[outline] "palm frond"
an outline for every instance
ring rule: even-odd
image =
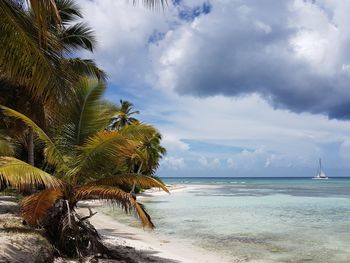
[[[129,139],[135,140],[139,140],[141,143],[145,138],[150,137],[152,137],[157,131],[153,126],[145,124],[136,124],[134,125],[129,125],[124,127],[118,131],[119,133]]]
[[[131,194],[127,193],[120,189],[115,187],[107,186],[84,186],[76,189],[76,200],[93,199],[101,199],[120,206],[128,213],[134,210],[138,213],[137,214],[141,220],[144,227],[155,228],[149,216],[145,210],[143,206],[134,199]]]
[[[105,89],[105,86],[100,81],[99,83],[90,81],[87,79],[83,79],[80,83],[80,92],[76,109],[75,108],[76,120],[76,145],[79,145],[89,136],[104,128],[106,124],[104,123],[102,124],[96,120],[96,114],[98,110],[98,103],[102,96]]]
[[[61,189],[49,189],[40,192],[36,194],[31,195],[23,199],[20,204],[21,206],[21,213],[23,217],[29,225],[33,226],[37,226],[41,224],[45,219],[47,215],[48,210],[54,205],[57,200],[63,197],[63,193]]]
[[[153,10],[158,10],[161,6],[163,9],[168,5],[167,0],[132,0],[133,4],[133,5],[137,5],[141,3],[142,4],[147,7]]]
[[[107,117],[111,120],[117,113],[119,109],[119,107],[115,104],[112,102],[105,100],[101,100],[100,102],[101,112],[102,116],[109,116]]]
[[[78,48],[82,48],[92,52],[96,43],[96,41],[93,30],[85,23],[79,23],[72,25],[67,28],[64,29],[60,36],[60,40],[61,40],[64,46],[65,50],[69,52],[73,50]]]
[[[49,39],[46,44],[49,48],[44,52],[39,45],[38,29],[30,16],[25,13],[22,9],[17,6],[16,1],[4,0],[0,2],[0,54],[0,68],[2,73],[8,78],[16,81],[29,88],[32,93],[36,96],[47,96],[48,90],[47,88],[48,84],[53,85],[53,80],[57,71],[54,66],[58,59],[57,54],[51,51],[56,50],[58,43],[53,39]],[[39,12],[40,7],[36,8]]]
[[[106,73],[102,70],[98,68],[94,61],[89,59],[73,58],[71,58],[67,59],[61,59],[62,67],[70,69],[70,71],[74,73],[79,76],[79,77],[84,76],[97,79],[98,80],[104,81],[108,78],[107,77]]]
[[[58,8],[60,18],[62,22],[63,25],[68,24],[73,21],[77,19],[83,18],[83,16],[80,9],[76,3],[72,0],[56,0],[57,10]]]
[[[29,118],[23,114],[7,107],[5,106],[0,105],[0,108],[5,115],[22,121],[34,131],[41,141],[45,143],[46,147],[45,152],[47,160],[50,164],[63,166],[64,165],[64,161],[62,155],[53,142],[39,126]]]
[[[117,132],[100,132],[86,140],[86,143],[79,148],[80,154],[76,160],[77,163],[75,173],[87,174],[83,171],[90,172],[99,169],[100,164],[107,164],[111,167],[124,162],[124,160],[134,152],[137,146],[137,142],[133,142],[127,139],[123,136]]]
[[[0,157],[0,186],[10,186],[19,189],[26,189],[30,187],[44,186],[46,188],[58,188],[61,184],[59,180],[47,173],[42,170],[27,163],[12,157]]]
[[[105,87],[103,83],[94,80],[90,80],[86,78],[82,78],[78,83],[75,97],[72,104],[69,109],[69,117],[66,117],[67,124],[65,126],[62,132],[63,134],[62,139],[67,142],[71,149],[73,145],[80,145],[84,143],[88,137],[90,137],[100,131],[104,130],[107,126],[110,119],[110,115],[106,114],[106,108],[100,103]]]
[[[55,0],[29,0],[30,4],[31,10],[38,26],[39,30],[38,30],[40,42],[43,44],[46,44],[48,36],[48,24],[49,18],[52,18],[58,26],[61,22],[61,21]]]
[[[132,155],[138,143],[128,140],[118,132],[111,132],[103,131],[97,133],[93,136],[88,139],[87,141],[80,149],[82,153],[83,159],[91,160],[100,156],[107,159],[106,160],[112,159],[116,159],[126,157]]]
[[[141,125],[129,125],[118,131],[114,131],[110,132],[106,131],[96,133],[95,135],[87,139],[86,142],[78,149],[81,153],[76,160],[78,164],[69,176],[73,176],[75,174],[92,174],[92,172],[104,168],[106,164],[111,168],[118,165],[124,165],[135,153],[138,147],[140,147],[146,136],[150,136],[156,131],[152,126],[140,124]]]
[[[165,184],[158,180],[150,176],[137,174],[125,174],[121,175],[118,175],[108,178],[101,179],[93,182],[88,185],[111,185],[109,186],[127,184],[131,185],[135,184],[145,188],[150,188],[155,187],[160,188],[166,192],[169,193],[169,191],[165,185]]]

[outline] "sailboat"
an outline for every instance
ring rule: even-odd
[[[316,176],[311,179],[317,179],[321,180],[328,179],[328,178],[324,172],[323,172],[321,164],[321,159],[319,159],[319,165]]]

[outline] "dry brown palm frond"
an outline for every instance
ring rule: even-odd
[[[141,220],[144,227],[147,227],[152,229],[155,228],[155,227],[152,221],[150,216],[146,211],[143,205],[131,197],[131,202],[132,204],[135,208],[137,212],[137,213]]]
[[[79,187],[76,191],[76,197],[75,195],[77,201],[87,199],[99,199],[107,201],[111,203],[111,204],[115,204],[123,208],[127,212],[136,211],[138,216],[141,220],[144,227],[155,228],[149,216],[141,204],[136,201],[131,194],[127,193],[120,189],[115,187],[109,186],[85,186]]]
[[[43,186],[47,188],[58,188],[61,186],[61,182],[57,179],[49,174],[40,169],[20,160],[13,157],[0,157],[0,187],[4,185],[14,187],[20,189],[25,189],[31,187]]]
[[[94,182],[91,182],[90,185],[120,185],[125,184],[134,185],[132,184],[138,185],[144,188],[150,188],[155,187],[160,188],[166,192],[169,193],[169,191],[165,185],[161,182],[154,178],[150,176],[137,174],[125,174],[121,175],[118,175],[108,178],[101,179]]]
[[[25,198],[21,202],[21,213],[23,217],[29,225],[34,226],[38,226],[44,221],[48,211],[55,203],[59,199],[63,197],[63,193],[61,189],[49,189],[43,191],[36,194],[31,195]]]

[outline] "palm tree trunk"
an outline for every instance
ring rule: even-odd
[[[134,183],[130,192],[130,194],[134,195],[135,187],[136,187],[136,183]],[[140,164],[138,171],[137,172],[137,174],[140,174],[142,168],[143,162],[141,162],[141,166]]]
[[[34,166],[34,134],[32,129],[30,127],[29,131],[28,140],[28,163]]]

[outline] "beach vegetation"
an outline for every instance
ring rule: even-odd
[[[60,121],[58,126],[53,125],[50,130],[51,137],[33,121],[23,114],[5,106],[0,106],[2,113],[6,116],[19,120],[36,134],[36,139],[44,145],[45,167],[41,169],[14,157],[6,156],[0,156],[0,181],[2,186],[13,187],[19,189],[33,188],[42,190],[26,197],[21,201],[22,215],[26,223],[35,227],[43,227],[52,242],[62,251],[71,256],[81,256],[88,251],[99,251],[103,247],[94,228],[84,223],[85,219],[80,217],[75,210],[79,201],[91,199],[99,199],[121,207],[127,212],[135,211],[144,227],[154,228],[150,217],[132,193],[124,191],[121,186],[126,184],[131,185],[136,185],[147,188],[156,187],[168,191],[164,184],[159,180],[149,175],[138,173],[125,173],[129,160],[140,153],[144,152],[149,139],[159,133],[152,126],[144,124],[129,125],[119,130],[105,130],[114,113],[114,108],[104,102],[102,97],[105,87],[102,82],[84,78],[79,82],[75,97],[65,118],[65,122]]]
[[[160,160],[166,151],[161,145],[161,134],[152,126],[144,123],[133,116],[140,113],[133,109],[133,104],[122,100],[120,106],[105,100],[103,96],[106,86],[106,74],[92,60],[75,57],[76,52],[82,50],[93,51],[96,41],[92,29],[81,21],[82,15],[74,0],[59,0],[51,1],[37,0],[23,1],[5,0],[0,2],[0,106],[0,189],[15,189],[27,195],[20,201],[21,213],[25,223],[35,228],[41,228],[60,254],[79,257],[92,253],[109,254],[108,250],[102,243],[96,230],[87,220],[95,214],[90,210],[90,216],[83,217],[76,212],[79,201],[97,199],[122,208],[128,213],[135,213],[140,219],[144,227],[153,228],[154,225],[144,206],[136,200],[135,189],[155,187],[168,191],[163,182],[154,175]],[[164,0],[149,0],[144,3],[153,9],[166,4]]]

